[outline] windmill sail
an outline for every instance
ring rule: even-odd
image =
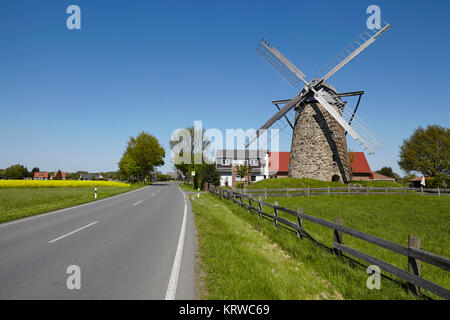
[[[318,78],[325,80],[329,78],[364,50],[379,38],[382,34],[390,29],[391,25],[383,21],[382,27],[379,31],[371,30],[367,29],[356,39],[337,56],[327,64],[323,70],[318,74]]]
[[[348,107],[342,101],[333,91],[325,91],[323,88],[313,93],[315,98],[355,140],[359,140],[368,151],[370,155],[383,146],[382,141],[377,137],[357,115]]]
[[[274,47],[264,40],[261,40],[257,49],[258,54],[270,64],[271,64],[273,68],[285,78],[292,87],[297,87],[300,82],[304,82],[306,84],[305,78],[305,74],[296,67]]]
[[[306,96],[306,92],[301,93],[303,94],[298,95],[292,99],[282,108],[273,116],[262,126],[261,126],[259,130],[257,130],[255,135],[250,139],[249,140],[245,147],[247,148],[250,145],[259,137],[262,131],[262,130],[266,130],[276,123],[278,120],[282,119],[285,115],[302,101]],[[286,125],[288,125],[287,121],[286,120]]]

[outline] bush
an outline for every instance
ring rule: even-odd
[[[432,177],[426,178],[426,188],[449,188],[450,186],[450,177],[446,176],[447,177]]]
[[[162,174],[161,173],[157,173],[156,178],[156,180],[161,181],[168,181],[172,178],[168,175]]]
[[[237,182],[236,184],[236,188],[239,189],[245,188],[244,187],[244,183],[242,182]]]
[[[203,164],[199,170],[199,174],[201,182],[201,187],[203,188],[205,184],[205,183],[212,184],[216,186],[220,186],[220,173],[216,168],[215,164]]]

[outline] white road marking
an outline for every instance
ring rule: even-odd
[[[143,200],[142,200],[138,202],[134,204],[132,205],[135,206],[143,202]]]
[[[98,221],[94,221],[96,222],[93,222],[85,226],[75,230],[71,232],[59,237],[48,242],[48,243],[52,243],[59,240],[64,238],[77,232],[84,229],[97,223],[98,223]]]
[[[182,254],[184,243],[185,233],[186,227],[187,207],[187,203],[185,198],[185,203],[183,219],[177,249],[171,274],[167,290],[165,300],[174,300],[176,292],[177,284],[178,279],[180,270]]]

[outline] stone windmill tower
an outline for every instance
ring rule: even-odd
[[[283,100],[273,101],[278,110],[257,132],[255,136],[247,142],[247,147],[269,128],[276,126],[282,130],[290,126],[293,130],[289,169],[289,177],[312,178],[327,181],[336,181],[347,182],[351,180],[350,160],[347,149],[346,137],[347,133],[361,144],[370,154],[381,147],[382,143],[356,114],[363,91],[343,93],[339,93],[333,86],[326,82],[329,78],[360,53],[391,27],[385,21],[379,30],[367,30],[346,48],[333,60],[326,66],[325,71],[320,73],[320,77],[307,82],[303,73],[287,59],[274,47],[264,40],[259,43],[257,52],[266,60],[295,88],[303,81],[304,86],[300,93],[290,100]],[[341,97],[359,96],[357,104],[354,110],[350,109]]]

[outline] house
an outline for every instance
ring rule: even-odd
[[[422,185],[422,180],[426,181],[426,178],[424,176],[420,176],[409,180],[411,189],[412,188],[420,188]]]
[[[391,181],[395,182],[396,181],[395,178],[393,178],[374,172],[373,172],[371,180],[376,181]]]
[[[221,175],[221,185],[224,186],[226,185],[235,187],[236,182],[245,180],[238,176],[235,166],[242,164],[250,165],[251,169],[249,181],[254,182],[269,178],[280,178],[288,176],[290,156],[290,152],[272,152],[252,150],[217,150],[216,157],[216,167]],[[348,152],[351,159],[352,181],[372,180],[370,181],[394,181],[396,179],[373,172],[370,167],[365,156],[364,152]]]
[[[80,180],[100,180],[100,175],[95,173],[81,173],[79,178],[77,179]]]
[[[35,172],[34,175],[34,180],[48,180],[48,173],[46,172]]]
[[[364,152],[349,152],[351,166],[352,172],[352,180],[355,181],[368,180],[372,179],[373,175],[366,158]]]
[[[55,171],[50,177],[50,180],[54,180],[55,179],[58,172],[59,171]],[[68,174],[65,172],[61,172],[62,180],[66,180],[66,175]]]
[[[268,172],[266,172],[266,177],[271,178],[279,178],[288,176],[290,156],[290,152],[269,152],[267,160],[268,160]]]
[[[262,180],[265,178],[265,168],[267,151],[257,150],[234,150],[218,149],[216,153],[216,157],[215,161],[216,165],[216,169],[221,173],[221,186],[230,186],[235,187],[237,182],[254,182]],[[237,172],[237,165],[246,165],[250,167],[249,173],[247,177],[240,177]]]

